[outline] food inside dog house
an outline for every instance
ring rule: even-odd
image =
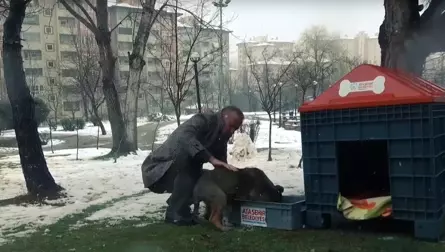
[[[403,72],[365,64],[357,67],[334,84],[314,100],[303,104],[300,108],[302,147],[306,205],[306,221],[308,226],[323,226],[331,216],[341,214],[344,218],[352,220],[363,220],[373,218],[382,218],[390,216],[395,219],[410,221],[414,223],[416,237],[436,239],[445,233],[445,198],[442,194],[445,190],[445,135],[445,89],[418,77]]]

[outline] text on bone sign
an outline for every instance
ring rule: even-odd
[[[362,82],[350,83],[350,88],[351,92],[369,91],[372,91],[373,89],[373,81],[365,81],[367,82]]]
[[[385,77],[383,76],[378,76],[373,80],[364,81],[358,82],[352,82],[348,80],[342,80],[340,84],[339,93],[338,91],[339,96],[344,97],[346,97],[349,93],[358,92],[371,91],[375,94],[382,94],[385,89]]]

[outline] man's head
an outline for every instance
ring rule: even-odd
[[[237,107],[233,106],[228,106],[224,108],[223,108],[221,112],[222,117],[224,122],[223,134],[228,136],[228,137],[232,136],[235,131],[242,125],[244,119],[244,115],[242,111]]]

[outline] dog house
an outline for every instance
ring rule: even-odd
[[[445,89],[420,78],[402,72],[366,64],[357,67],[338,81],[313,101],[303,104],[300,110],[306,205],[306,225],[314,227],[325,227],[334,215],[345,218],[338,208],[340,199],[360,200],[381,197],[389,197],[389,209],[384,216],[399,220],[412,221],[416,238],[437,240],[443,235],[445,227],[444,207],[445,203]]]

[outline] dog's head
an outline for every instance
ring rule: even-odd
[[[244,199],[253,201],[272,202],[282,202],[282,194],[284,190],[283,186],[278,185],[274,185],[273,183],[262,170],[252,167],[241,169],[238,171],[242,173],[242,178],[240,182],[244,184],[245,190],[242,191],[248,195],[239,195]]]

